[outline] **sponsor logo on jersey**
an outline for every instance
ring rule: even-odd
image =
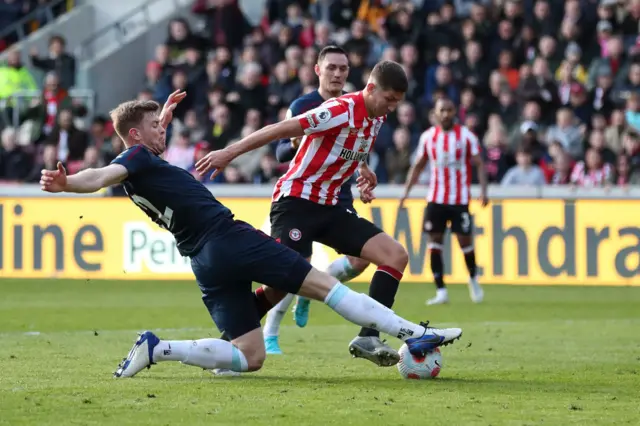
[[[359,147],[358,152],[368,152],[369,150],[369,141],[367,140],[362,140]]]
[[[338,157],[351,161],[363,161],[367,158],[368,154],[368,152],[357,152],[343,148],[340,153]]]

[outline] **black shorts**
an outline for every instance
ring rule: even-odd
[[[290,293],[297,293],[312,267],[301,255],[279,243],[264,233],[243,222],[230,220],[223,233],[212,235],[197,254],[191,258],[191,265],[201,291],[204,303],[219,330],[234,339],[260,327],[260,317],[257,311],[252,290],[252,283],[257,282]]]
[[[465,235],[472,235],[473,231],[473,217],[470,215],[468,205],[447,205],[443,204],[429,203],[426,208],[423,226],[423,230],[428,233],[444,233],[449,223],[452,232],[456,234]]]
[[[312,257],[312,242],[318,242],[332,248],[341,254],[359,257],[366,242],[376,235],[383,232],[376,225],[361,217],[352,209],[339,205],[333,206],[321,205],[305,199],[294,197],[285,197],[272,204],[270,213],[271,225],[271,235],[277,240],[296,251],[306,258]]]

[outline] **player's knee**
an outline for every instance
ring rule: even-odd
[[[397,270],[403,272],[407,265],[409,260],[407,250],[398,242],[394,240],[390,240],[387,244],[384,250],[383,261],[384,265],[392,267]]]
[[[404,271],[408,263],[409,259],[407,250],[398,242],[394,240],[394,244],[391,245],[389,252],[388,260],[387,264],[395,268],[400,271]]]
[[[403,272],[408,263],[408,254],[406,250],[400,243],[389,236],[388,234],[380,233],[368,241],[363,248],[361,256],[363,258],[369,260],[379,266],[385,265],[393,268],[401,272]]]
[[[297,294],[304,297],[323,302],[333,287],[337,282],[335,278],[324,272],[320,271],[313,267],[305,279]]]
[[[361,272],[365,270],[370,264],[371,263],[361,258],[349,257],[349,262],[352,268],[357,271]]]
[[[260,370],[264,364],[266,357],[266,353],[263,349],[262,351],[256,351],[250,354],[245,354],[247,362],[248,371],[252,372]]]

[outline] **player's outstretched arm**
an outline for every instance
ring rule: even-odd
[[[408,173],[407,180],[406,180],[404,193],[400,201],[399,207],[402,208],[405,200],[407,199],[413,186],[416,184],[421,173],[422,173],[428,162],[428,155],[419,155],[414,163],[411,167]]]
[[[62,163],[58,162],[57,170],[42,170],[40,184],[43,191],[55,193],[59,192],[82,193],[92,193],[115,184],[122,182],[128,176],[128,172],[126,168],[119,164],[111,164],[105,167],[94,169],[87,169],[68,177]]]
[[[240,141],[225,148],[234,158],[248,152],[252,151],[265,145],[275,140],[300,138],[305,134],[302,126],[297,118],[291,118],[265,127],[257,131]]]
[[[349,114],[346,106],[336,101],[329,101],[319,107],[289,119],[264,127],[238,142],[218,151],[211,152],[196,163],[196,169],[199,174],[203,175],[215,169],[211,177],[213,180],[234,158],[263,146],[274,140],[300,138],[307,135],[326,131],[347,126],[349,122]]]
[[[293,118],[275,124],[269,125],[253,133],[240,141],[221,150],[211,152],[196,163],[196,170],[201,176],[212,170],[215,170],[210,179],[215,178],[233,159],[247,152],[252,151],[269,143],[274,140],[281,139],[288,139],[300,137],[304,135],[303,127],[297,119]]]

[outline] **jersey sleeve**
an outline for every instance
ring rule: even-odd
[[[126,168],[129,176],[132,176],[150,167],[152,163],[152,158],[150,153],[141,145],[136,145],[124,151],[113,160],[112,160],[111,164],[120,164]]]
[[[469,145],[468,150],[469,156],[473,157],[480,154],[480,148],[479,141],[477,137],[472,131],[465,127],[466,139]]]
[[[295,117],[299,122],[303,129],[306,135],[329,131],[335,129],[339,129],[348,126],[351,118],[348,107],[343,103],[336,100],[331,100],[326,102],[318,107],[296,116]]]
[[[585,165],[584,161],[579,161],[574,167],[570,176],[570,182],[576,184],[581,183],[581,181],[584,175]]]
[[[418,144],[416,148],[416,153],[415,160],[417,161],[426,156],[428,157],[427,147],[428,141],[433,135],[432,128],[421,134]]]

